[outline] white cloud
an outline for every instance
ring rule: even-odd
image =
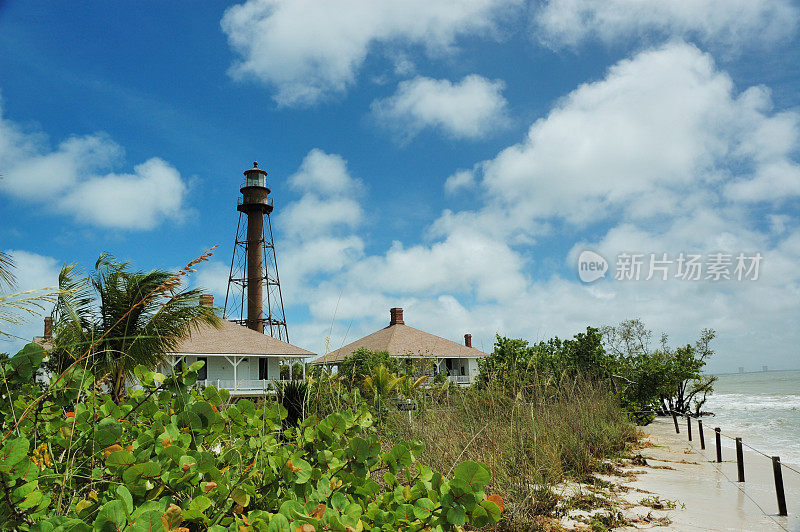
[[[302,192],[318,194],[340,194],[357,191],[360,186],[360,182],[350,176],[344,158],[336,154],[329,154],[320,149],[316,148],[309,151],[302,162],[298,171],[289,178],[289,183],[293,188]]]
[[[498,79],[493,81],[477,75],[470,75],[455,84],[445,79],[439,80],[423,77],[418,77],[400,83],[395,94],[387,98],[373,102],[371,106],[374,119],[383,127],[393,131],[404,140],[412,138],[425,128],[435,128],[454,138],[478,139],[507,126],[509,122],[507,103],[502,94],[504,83]]]
[[[773,43],[792,36],[797,28],[800,11],[791,0],[702,0],[696,1],[670,0],[550,0],[535,10],[534,21],[536,33],[543,42],[554,47],[575,46],[584,41],[598,39],[607,43],[625,40],[648,33],[698,39],[706,43],[716,43],[732,47],[738,47],[749,41]]]
[[[315,148],[305,156],[297,172],[288,178],[292,188],[303,193],[299,199],[286,205],[280,212],[277,218],[283,239],[277,245],[279,256],[279,265],[283,289],[294,294],[294,300],[308,301],[309,294],[315,289],[309,284],[313,276],[336,274],[363,256],[364,242],[355,232],[363,223],[364,213],[358,200],[363,190],[362,182],[351,176],[344,158],[336,154],[330,154]]]
[[[456,192],[474,187],[476,182],[474,172],[470,170],[459,170],[447,178],[444,186],[446,194],[455,194]]]
[[[286,232],[294,237],[301,235],[308,237],[330,234],[337,229],[351,229],[357,227],[363,219],[363,211],[356,198],[362,187],[361,182],[350,176],[345,159],[338,155],[326,153],[319,149],[312,149],[306,156],[297,172],[289,177],[289,184],[296,190],[303,192],[303,196],[298,200],[287,205],[281,213],[280,222],[281,226]]]
[[[143,230],[152,229],[165,219],[179,220],[187,187],[176,169],[161,159],[153,158],[142,164],[135,166],[133,174],[109,174],[102,176],[92,177],[78,183],[59,203],[59,208],[66,213],[73,213],[79,221],[101,226],[123,229]]]
[[[275,90],[274,99],[281,105],[312,104],[344,91],[355,82],[356,76],[369,53],[376,50],[401,48],[409,46],[422,47],[432,54],[440,54],[450,51],[461,36],[493,34],[501,20],[522,4],[522,0],[447,0],[432,2],[421,0],[353,0],[345,1],[281,0],[250,0],[227,9],[220,23],[231,46],[242,58],[230,70],[235,79],[249,77],[263,81]]]
[[[727,198],[745,201],[784,199],[800,195],[797,178],[799,165],[792,157],[798,142],[800,115],[795,112],[771,113],[768,91],[761,87],[753,87],[737,95],[729,75],[717,70],[711,58],[691,45],[674,43],[641,53],[610,68],[605,79],[581,86],[564,98],[547,116],[533,123],[525,140],[504,150],[493,159],[476,166],[497,210],[507,213],[512,227],[526,227],[537,221],[558,218],[577,225],[620,216],[641,219],[689,212],[709,201],[724,202],[716,187],[728,189]]]
[[[500,301],[524,290],[527,281],[521,272],[523,261],[506,243],[469,231],[454,231],[443,240],[429,245],[417,245],[406,248],[401,242],[394,242],[392,246],[384,255],[365,258],[353,266],[348,275],[352,284],[386,293],[394,293],[407,295],[422,294],[467,293],[474,291],[480,299],[492,299]]]
[[[53,149],[49,147],[46,136],[40,132],[24,132],[15,122],[3,118],[0,106],[0,166],[4,174],[0,180],[0,191],[23,200],[45,204],[52,209],[72,216],[80,222],[103,227],[134,230],[152,229],[166,219],[179,220],[183,212],[186,186],[177,170],[161,159],[152,158],[135,167],[133,174],[107,173],[123,160],[123,149],[111,139],[102,134],[69,137]]]

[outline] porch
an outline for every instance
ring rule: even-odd
[[[197,385],[202,386],[214,386],[220,389],[227,389],[233,396],[256,395],[262,395],[276,392],[276,384],[281,384],[288,381],[282,375],[281,369],[288,366],[290,380],[292,376],[292,367],[296,363],[302,364],[302,373],[295,378],[305,379],[306,370],[305,356],[248,355],[215,353],[213,354],[191,354],[173,355],[170,360],[173,369],[180,364],[191,364],[200,360],[206,364],[199,370]]]
[[[445,373],[448,381],[464,386],[470,385],[478,374],[477,358],[442,358],[436,360],[436,371]]]

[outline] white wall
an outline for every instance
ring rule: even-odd
[[[478,359],[474,358],[467,359],[468,361],[468,374],[472,377],[478,375],[479,371],[478,363]]]

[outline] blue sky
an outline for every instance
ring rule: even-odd
[[[237,219],[235,205],[242,172],[255,159],[268,171],[276,208],[273,220],[290,336],[300,346],[322,353],[328,334],[332,349],[386,324],[390,306],[406,307],[406,323],[456,340],[468,331],[488,351],[495,333],[537,340],[639,316],[657,333],[667,331],[676,343],[691,341],[704,326],[719,331],[714,370],[797,367],[800,313],[800,228],[797,221],[800,174],[799,6],[789,0],[712,0],[701,3],[621,0],[305,1],[75,3],[0,1],[0,247],[16,256],[20,289],[52,285],[61,264],[76,262],[88,268],[103,251],[143,268],[178,268],[216,243],[221,247],[194,279],[222,300]],[[740,255],[762,255],[758,280],[686,280],[674,277],[645,280],[649,256],[666,254],[673,262],[681,254],[713,255]],[[610,263],[606,277],[587,284],[577,277],[577,260],[582,250],[595,250]],[[614,279],[619,253],[641,254],[646,259],[641,280]],[[38,319],[14,333],[26,338],[40,330]],[[13,351],[19,340],[0,348]]]

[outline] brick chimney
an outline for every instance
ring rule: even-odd
[[[403,308],[390,308],[390,326],[398,324],[404,324],[403,315]]]
[[[472,335],[468,333],[464,335],[464,345],[467,347],[472,347]]]
[[[53,319],[50,315],[44,318],[44,332],[43,337],[47,339],[53,338],[52,337]]]
[[[213,307],[214,297],[213,295],[209,294],[201,294],[200,297],[200,302],[199,302],[201,306]]]

